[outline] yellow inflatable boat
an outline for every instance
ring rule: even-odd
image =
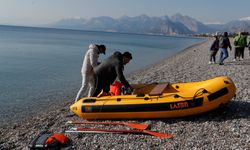
[[[133,85],[135,92],[131,95],[106,96],[98,98],[96,97],[83,98],[74,104],[70,106],[70,110],[82,118],[90,120],[97,119],[138,119],[161,118],[167,118],[180,117],[198,114],[212,110],[229,101],[233,98],[236,92],[236,88],[233,82],[229,77],[221,76],[208,80],[197,82],[168,84],[166,83],[156,84],[158,83],[150,84],[137,84]]]

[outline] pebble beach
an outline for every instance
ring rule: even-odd
[[[182,82],[191,82],[205,80],[219,76],[229,76],[234,82],[237,89],[235,98],[230,101],[227,105],[213,111],[199,115],[182,118],[143,120],[125,120],[126,122],[143,123],[150,124],[152,131],[167,133],[172,134],[174,138],[166,139],[162,139],[148,135],[140,134],[101,134],[65,133],[66,130],[73,126],[65,122],[71,120],[84,121],[69,112],[69,107],[72,103],[75,96],[76,91],[72,92],[72,95],[66,95],[57,99],[62,99],[62,103],[54,106],[49,106],[49,110],[41,114],[26,118],[19,122],[13,124],[0,126],[0,150],[24,149],[28,149],[29,142],[37,135],[43,131],[49,131],[53,133],[63,133],[69,137],[72,141],[72,145],[69,149],[75,149],[79,150],[86,149],[112,149],[116,150],[129,149],[179,149],[183,150],[196,149],[239,149],[246,150],[250,149],[250,59],[249,50],[245,48],[245,59],[241,61],[233,61],[234,47],[229,53],[229,58],[225,60],[225,65],[213,64],[208,64],[209,60],[209,49],[214,39],[208,39],[204,42],[191,46],[171,57],[167,58],[156,64],[151,65],[126,76],[130,83],[142,83],[165,82],[175,83]],[[120,129],[127,128],[123,126],[105,126],[105,128]],[[95,124],[87,127],[97,127]],[[219,59],[219,51],[217,57],[217,62]],[[124,122],[124,120],[115,120],[117,121]],[[112,120],[102,120],[110,122]]]

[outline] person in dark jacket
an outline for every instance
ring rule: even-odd
[[[219,40],[218,36],[214,36],[215,40],[214,39],[212,46],[211,44],[210,53],[210,59],[209,64],[216,63],[216,56],[217,52],[219,49]]]
[[[220,50],[220,61],[219,65],[224,65],[224,61],[227,57],[228,59],[228,52],[227,48],[229,47],[231,51],[232,48],[228,37],[228,33],[226,32],[225,31],[221,39],[220,40],[219,44]]]
[[[94,68],[94,72],[96,77],[95,82],[96,88],[94,93],[92,96],[96,97],[103,89],[102,95],[109,95],[110,87],[111,84],[115,81],[117,77],[124,86],[132,90],[132,88],[128,82],[125,78],[123,73],[124,67],[124,66],[132,60],[132,54],[128,52],[124,52],[123,54],[117,51],[112,55],[103,61],[101,64]]]

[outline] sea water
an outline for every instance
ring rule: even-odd
[[[80,72],[83,59],[85,53],[88,48],[89,44],[94,43],[107,45],[106,55],[100,55],[99,60],[101,61],[109,56],[116,51],[122,52],[129,51],[133,54],[133,59],[125,68],[126,74],[151,64],[156,63],[165,58],[175,54],[187,47],[202,41],[203,39],[187,37],[178,37],[121,33],[101,32],[72,30],[41,28],[6,26],[0,26],[0,124],[12,121],[21,120],[26,117],[38,113],[46,113],[47,108],[58,103],[62,103],[67,99],[72,98],[72,102],[80,87],[81,83],[81,76]]]

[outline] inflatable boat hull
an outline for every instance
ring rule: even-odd
[[[232,80],[228,77],[222,76],[223,77],[218,77],[208,80],[198,82],[182,83],[178,83],[170,84],[163,86],[158,86],[163,84],[137,84],[133,85],[136,94],[130,95],[109,96],[99,97],[101,98],[93,97],[85,98],[81,99],[74,104],[70,106],[70,110],[80,117],[86,119],[90,120],[97,119],[139,119],[162,118],[168,118],[189,116],[206,112],[217,108],[221,105],[230,101],[234,97],[236,92],[236,88]],[[159,91],[159,87],[163,88],[157,94],[157,87]]]

